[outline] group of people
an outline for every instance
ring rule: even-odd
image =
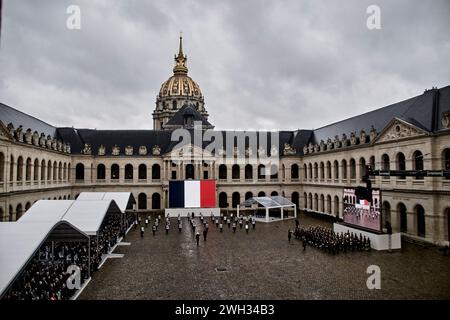
[[[193,212],[188,214],[188,222],[193,232],[198,245],[199,245],[200,235],[200,226],[203,226],[202,230],[204,241],[206,241],[210,224],[215,226],[222,233],[225,225],[226,226],[235,233],[237,229],[245,229],[248,234],[250,227],[254,230],[256,229],[256,220],[255,216],[238,216],[231,213],[227,216],[222,213],[216,217],[212,212],[209,218],[201,213],[198,218],[200,220],[196,222],[195,212]],[[150,226],[154,237],[161,222],[161,215],[158,215],[152,222],[150,214],[143,220],[141,216],[137,215],[134,222],[135,229],[139,228],[141,237],[144,237],[145,231]],[[170,214],[166,214],[164,226],[165,231],[167,235],[171,227],[171,223]],[[177,219],[178,232],[182,232],[183,225],[181,217],[181,214],[178,214]]]
[[[67,280],[73,271],[68,271],[68,267],[74,265],[78,267],[80,271],[80,279],[82,284],[89,276],[89,274],[97,270],[102,260],[102,255],[110,252],[112,247],[116,244],[121,236],[124,236],[133,219],[130,219],[130,214],[125,215],[119,214],[107,215],[101,225],[97,235],[89,238],[90,248],[88,242],[47,242],[43,244],[5,295],[3,299],[24,300],[63,300],[70,299],[76,291],[76,287],[72,289],[67,287]]]
[[[294,232],[295,238],[301,240],[303,244],[303,249],[305,250],[307,245],[311,245],[328,253],[333,254],[345,253],[351,251],[368,251],[371,247],[370,238],[366,237],[361,234],[352,233],[348,232],[344,233],[335,233],[332,229],[321,226],[311,226],[304,228],[297,226]],[[289,239],[290,241],[292,231],[289,229]]]
[[[7,300],[66,300],[71,298],[77,289],[73,288],[67,286],[67,281],[71,274],[68,270],[69,265],[77,265],[80,269],[80,279],[81,285],[89,276],[89,267],[88,242],[54,242],[52,247],[51,243],[45,243],[32,259],[25,269],[7,292],[3,298]]]
[[[116,214],[112,215],[107,215],[102,223],[97,237],[91,237],[90,242],[91,240],[91,272],[98,270],[98,268],[102,260],[102,255],[109,253],[114,245],[116,245],[120,238],[124,236],[131,220],[129,219],[129,215],[125,218],[121,215]]]
[[[157,231],[160,224],[162,224],[161,219],[161,215],[158,215],[152,223],[151,217],[149,214],[143,221],[140,215],[137,215],[134,221],[134,227],[136,230],[139,226],[141,238],[142,237],[144,237],[145,232],[146,228],[151,227],[152,232],[153,236],[155,236]],[[164,225],[164,229],[167,236],[168,235],[171,225],[170,217],[169,213],[165,219]],[[182,226],[181,218],[182,217],[178,216],[178,226],[179,232],[181,232]]]

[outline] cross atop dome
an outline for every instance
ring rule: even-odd
[[[179,50],[178,55],[175,55],[175,60],[176,64],[173,70],[174,74],[187,74],[188,70],[188,69],[186,65],[187,60],[187,56],[183,54],[182,43],[182,32],[180,32],[179,45]]]

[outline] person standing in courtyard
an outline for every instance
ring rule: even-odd
[[[165,226],[166,231],[166,235],[168,235],[169,231],[170,225],[169,223],[166,223],[166,228]]]
[[[209,232],[205,229],[204,228],[203,233],[204,240],[205,242],[207,238],[207,234]]]
[[[178,224],[179,233],[181,233],[182,229],[182,223],[180,220]]]
[[[156,227],[154,224],[152,227],[153,236],[155,236],[156,231]]]
[[[195,233],[196,225],[194,221],[192,224],[193,231],[195,235]]]
[[[232,226],[233,230],[233,233],[237,232],[236,231],[236,224],[234,221]]]
[[[147,218],[145,221],[145,228],[149,227],[148,226],[148,224],[149,222]]]
[[[217,228],[219,224],[219,221],[216,217],[215,222]]]
[[[229,217],[227,220],[228,229],[229,228],[231,227],[231,221]]]
[[[291,241],[292,233],[290,229],[288,231],[288,242],[291,243]]]
[[[307,250],[306,249],[307,243],[306,237],[304,235],[302,238],[303,251]]]
[[[222,222],[220,222],[219,227],[221,234],[223,231],[223,226]]]
[[[200,236],[199,232],[197,230],[196,237],[197,246],[199,246],[199,242]]]
[[[246,233],[248,234],[249,230],[249,226],[247,223],[245,226]]]
[[[252,225],[254,231],[255,229],[256,223],[255,218],[252,218]]]
[[[145,230],[144,226],[141,226],[140,231],[141,238],[143,238],[144,234],[144,228]]]

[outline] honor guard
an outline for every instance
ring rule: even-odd
[[[197,247],[199,244],[200,235],[199,232],[196,233],[196,237]]]

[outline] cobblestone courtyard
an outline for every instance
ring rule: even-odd
[[[211,223],[206,243],[201,236],[200,247],[196,246],[195,239],[187,220],[183,218],[183,229],[180,234],[176,228],[176,219],[172,217],[172,227],[168,236],[160,226],[154,238],[149,227],[142,240],[138,230],[132,229],[124,241],[131,242],[130,246],[118,246],[114,252],[124,254],[123,258],[108,259],[81,295],[79,299],[450,299],[450,257],[443,256],[435,247],[425,247],[403,241],[403,250],[391,253],[373,251],[342,254],[334,256],[310,247],[303,253],[301,242],[294,239],[293,244],[288,244],[287,230],[294,227],[294,220],[269,223],[257,223],[255,231],[250,230],[249,234],[238,228],[235,234],[226,225],[222,233]],[[366,285],[367,275],[366,270],[369,265],[378,265],[381,269],[381,290],[369,290]],[[330,223],[302,214],[299,218],[301,225],[319,224],[331,226]],[[224,267],[226,271],[219,272],[215,269]]]

